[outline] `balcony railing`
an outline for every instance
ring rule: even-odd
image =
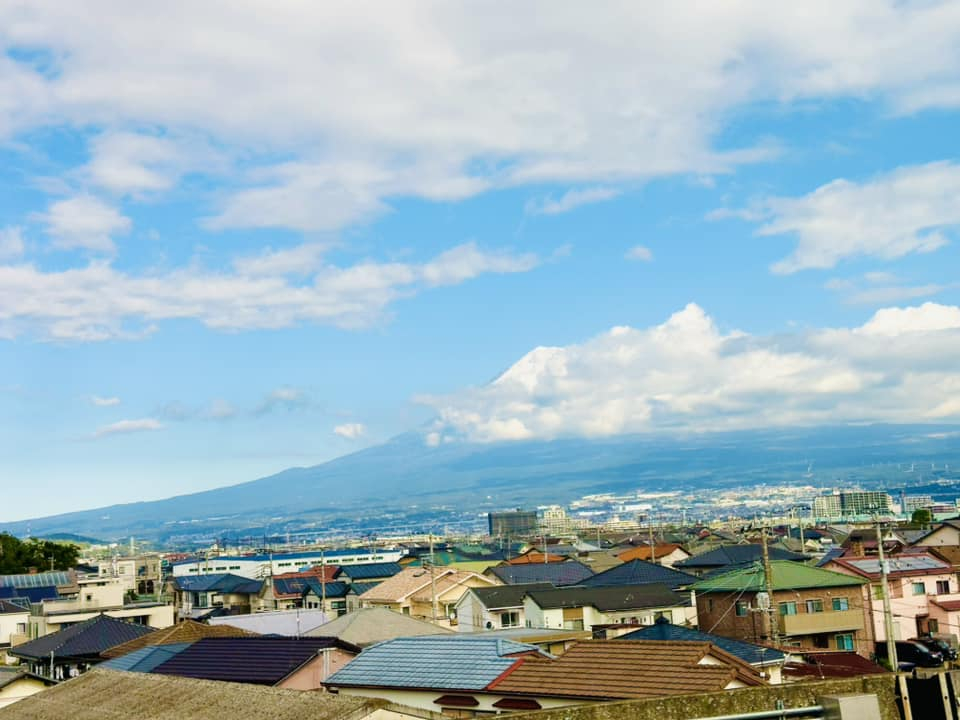
[[[831,611],[826,611],[818,613],[805,613],[779,616],[784,635],[802,635],[834,632],[862,630],[864,626],[864,612],[858,608],[853,610]]]

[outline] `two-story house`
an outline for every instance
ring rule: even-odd
[[[718,575],[692,585],[695,594],[700,627],[718,635],[754,643],[774,643],[772,622],[776,622],[779,643],[784,647],[850,650],[866,654],[872,651],[874,635],[861,587],[867,584],[867,579],[786,560],[771,562],[772,586],[768,588],[762,563]],[[776,612],[776,621],[770,616]]]
[[[947,615],[951,612],[936,603],[945,603],[949,607],[960,598],[957,580],[951,564],[929,553],[908,554],[902,553],[887,559],[888,588],[893,615],[895,639],[908,639],[920,634],[940,632],[942,623],[944,632],[956,631]],[[863,602],[872,621],[874,638],[881,640],[885,638],[880,562],[878,556],[860,557],[843,557],[830,560],[824,567],[863,579],[867,583],[863,590]]]
[[[385,580],[361,595],[360,600],[362,607],[385,607],[421,619],[431,619],[448,626],[455,623],[457,603],[465,592],[474,587],[490,587],[500,584],[497,580],[473,572],[441,567],[431,568],[412,566]]]
[[[655,583],[642,585],[622,586],[584,587],[579,586],[527,591],[524,596],[525,622],[529,628],[554,628],[572,630],[592,630],[595,626],[610,625],[652,625],[659,617],[666,617],[670,622],[681,624],[686,621],[687,608],[691,606],[691,597],[689,593],[676,593],[664,584]]]
[[[456,613],[458,620],[457,630],[463,632],[471,632],[487,630],[497,630],[527,626],[524,605],[524,597],[528,591],[554,589],[550,583],[535,583],[523,585],[503,585],[481,588],[472,588],[463,594],[456,607]]]

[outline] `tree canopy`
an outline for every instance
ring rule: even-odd
[[[16,574],[30,572],[33,567],[38,571],[53,570],[66,570],[76,565],[81,550],[77,545],[33,538],[23,541],[7,533],[0,533],[0,574]]]
[[[918,508],[913,511],[911,518],[912,524],[921,525],[929,524],[932,520],[932,512],[927,508]]]

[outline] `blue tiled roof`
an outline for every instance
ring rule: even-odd
[[[661,583],[673,588],[691,584],[697,581],[696,577],[667,567],[637,559],[622,564],[588,578],[579,583],[584,586],[592,587],[626,585],[640,585],[650,583]]]
[[[397,574],[402,570],[402,566],[398,563],[394,562],[386,562],[384,563],[374,563],[358,565],[346,565],[341,568],[341,573],[352,580],[362,580],[376,578],[387,578]]]
[[[192,643],[186,642],[165,645],[144,647],[123,656],[102,663],[97,667],[107,669],[133,672],[148,673],[161,664],[188,648]]]
[[[0,599],[12,601],[21,598],[26,598],[29,603],[38,603],[46,599],[56,599],[60,596],[55,586],[19,587],[10,586],[0,587]]]
[[[786,657],[784,653],[773,648],[768,648],[668,623],[659,621],[653,625],[618,637],[617,640],[651,640],[709,642],[721,649],[751,664],[773,663],[782,661]]]
[[[841,547],[833,547],[825,553],[823,557],[816,563],[816,567],[822,567],[831,561],[844,555],[845,549]]]
[[[177,577],[174,579],[178,587],[182,590],[193,592],[215,592],[238,593],[258,593],[262,587],[262,581],[255,580],[228,573],[219,573],[207,575]]]
[[[507,565],[490,568],[490,572],[503,582],[507,584],[524,584],[548,582],[556,586],[574,585],[579,584],[593,575],[593,570],[578,561],[559,562],[542,564],[537,563],[511,566]]]
[[[353,582],[350,586],[348,592],[358,595],[358,596],[376,587],[381,583],[377,582]]]
[[[101,614],[87,621],[70,626],[55,633],[21,644],[7,652],[12,655],[31,659],[48,659],[52,651],[55,657],[88,658],[97,656],[104,651],[115,646],[153,632],[154,628],[127,622]]]
[[[700,568],[704,569],[726,567],[733,565],[743,565],[761,560],[762,554],[762,548],[760,544],[739,544],[719,547],[713,550],[676,562],[675,567],[681,570],[685,568]],[[783,560],[802,561],[806,559],[804,555],[775,547],[769,547],[769,554],[770,560]]]
[[[539,652],[534,646],[501,639],[468,637],[452,635],[392,639],[369,647],[347,665],[329,678],[326,684],[334,687],[345,686],[408,688],[425,688],[441,690],[482,690],[517,662],[517,658],[505,657],[516,653]]]
[[[186,677],[267,685],[275,685],[318,655],[319,651],[325,648],[339,647],[353,652],[359,652],[360,648],[331,637],[303,638],[277,637],[245,637],[241,638],[203,638],[154,669],[153,673]]]
[[[342,598],[346,596],[350,586],[346,583],[337,581],[325,583],[325,589],[319,578],[312,577],[310,578],[305,578],[305,585],[304,592],[308,589],[320,598],[324,593],[327,598]]]

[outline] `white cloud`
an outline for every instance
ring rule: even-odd
[[[157,431],[164,427],[158,420],[151,418],[144,418],[140,419],[133,419],[123,420],[98,428],[93,435],[98,438],[119,434],[127,434],[140,432]]]
[[[344,423],[334,427],[333,432],[340,437],[350,440],[355,440],[360,438],[366,434],[366,426],[361,423]]]
[[[660,325],[644,329],[617,327],[580,345],[536,348],[487,386],[444,397],[429,398],[424,401],[436,409],[439,419],[425,439],[436,446],[443,437],[461,437],[480,442],[568,436],[594,437],[647,432],[701,432],[798,425],[821,425],[850,422],[922,422],[934,419],[960,421],[960,406],[944,405],[944,398],[960,392],[960,373],[953,359],[960,353],[960,308],[927,303],[918,307],[881,309],[859,328],[814,330],[793,335],[753,336],[740,332],[722,332],[703,310],[692,303]]]
[[[53,240],[53,246],[62,249],[71,249],[80,248],[102,252],[113,252],[114,246],[111,236],[128,232],[131,226],[130,220],[115,209],[98,199],[88,195],[80,195],[52,203],[44,213],[37,217],[44,225],[47,233]]]
[[[94,405],[100,407],[110,407],[119,405],[121,401],[119,397],[103,397],[94,395],[90,397],[90,402]]]
[[[255,414],[261,415],[273,412],[279,410],[296,410],[308,407],[312,403],[306,392],[300,389],[291,387],[282,387],[272,391],[264,398],[255,411]]]
[[[767,221],[756,232],[763,236],[794,235],[799,242],[792,254],[773,265],[772,270],[781,275],[807,269],[833,268],[839,261],[860,257],[874,257],[890,260],[912,253],[932,252],[947,243],[947,233],[960,226],[960,205],[956,201],[960,188],[960,165],[949,162],[938,162],[925,165],[904,167],[860,183],[843,180],[835,180],[800,198],[767,198],[756,211]]]
[[[383,213],[391,197],[455,198],[516,183],[612,184],[674,173],[715,174],[770,154],[761,147],[716,151],[714,141],[735,109],[749,103],[844,97],[877,99],[898,112],[960,103],[960,11],[953,2],[904,3],[893,0],[854,0],[841,8],[822,0],[786,8],[761,0],[653,9],[632,4],[560,10],[548,0],[523,4],[495,3],[478,12],[447,3],[420,2],[387,8],[360,1],[345,7],[280,0],[272,3],[194,3],[178,0],[147,10],[119,0],[98,0],[97,12],[81,13],[69,3],[41,0],[0,6],[3,50],[30,49],[29,57],[0,52],[0,134],[46,126],[107,128],[88,170],[100,185],[120,192],[163,190],[183,171],[164,140],[183,136],[205,138],[251,166],[264,166],[267,177],[230,177],[241,186],[211,222],[215,227],[288,227],[313,230],[337,227]],[[142,52],[163,37],[164,54]],[[34,62],[37,53],[50,55],[47,64]],[[150,129],[135,136],[129,128]]]
[[[570,190],[557,199],[550,196],[529,201],[525,208],[527,213],[533,215],[552,215],[566,213],[584,205],[603,202],[614,198],[620,195],[622,191],[612,188],[595,187],[582,189]]]
[[[653,253],[649,248],[642,245],[638,245],[629,249],[625,255],[625,259],[644,262],[651,262],[653,259]]]
[[[935,296],[955,286],[932,283],[915,285],[905,282],[892,273],[875,271],[864,273],[862,278],[833,278],[824,283],[825,288],[842,294],[844,301],[850,304],[875,305],[890,304]]]
[[[25,246],[22,234],[22,229],[16,225],[11,227],[0,228],[0,261],[19,258],[23,254]]]
[[[487,252],[470,243],[451,249],[424,263],[380,263],[368,260],[352,266],[325,265],[303,277],[292,278],[284,274],[293,267],[287,261],[298,254],[295,250],[282,260],[268,256],[237,263],[244,272],[211,271],[192,266],[163,273],[132,275],[98,261],[81,268],[46,272],[32,265],[0,266],[0,336],[12,337],[28,332],[57,340],[95,341],[116,338],[136,338],[156,331],[157,321],[189,318],[222,330],[287,327],[299,324],[326,324],[344,327],[364,327],[381,319],[386,309],[397,299],[411,296],[431,287],[458,283],[485,273],[511,273],[528,271],[538,263],[536,256],[499,251]]]

